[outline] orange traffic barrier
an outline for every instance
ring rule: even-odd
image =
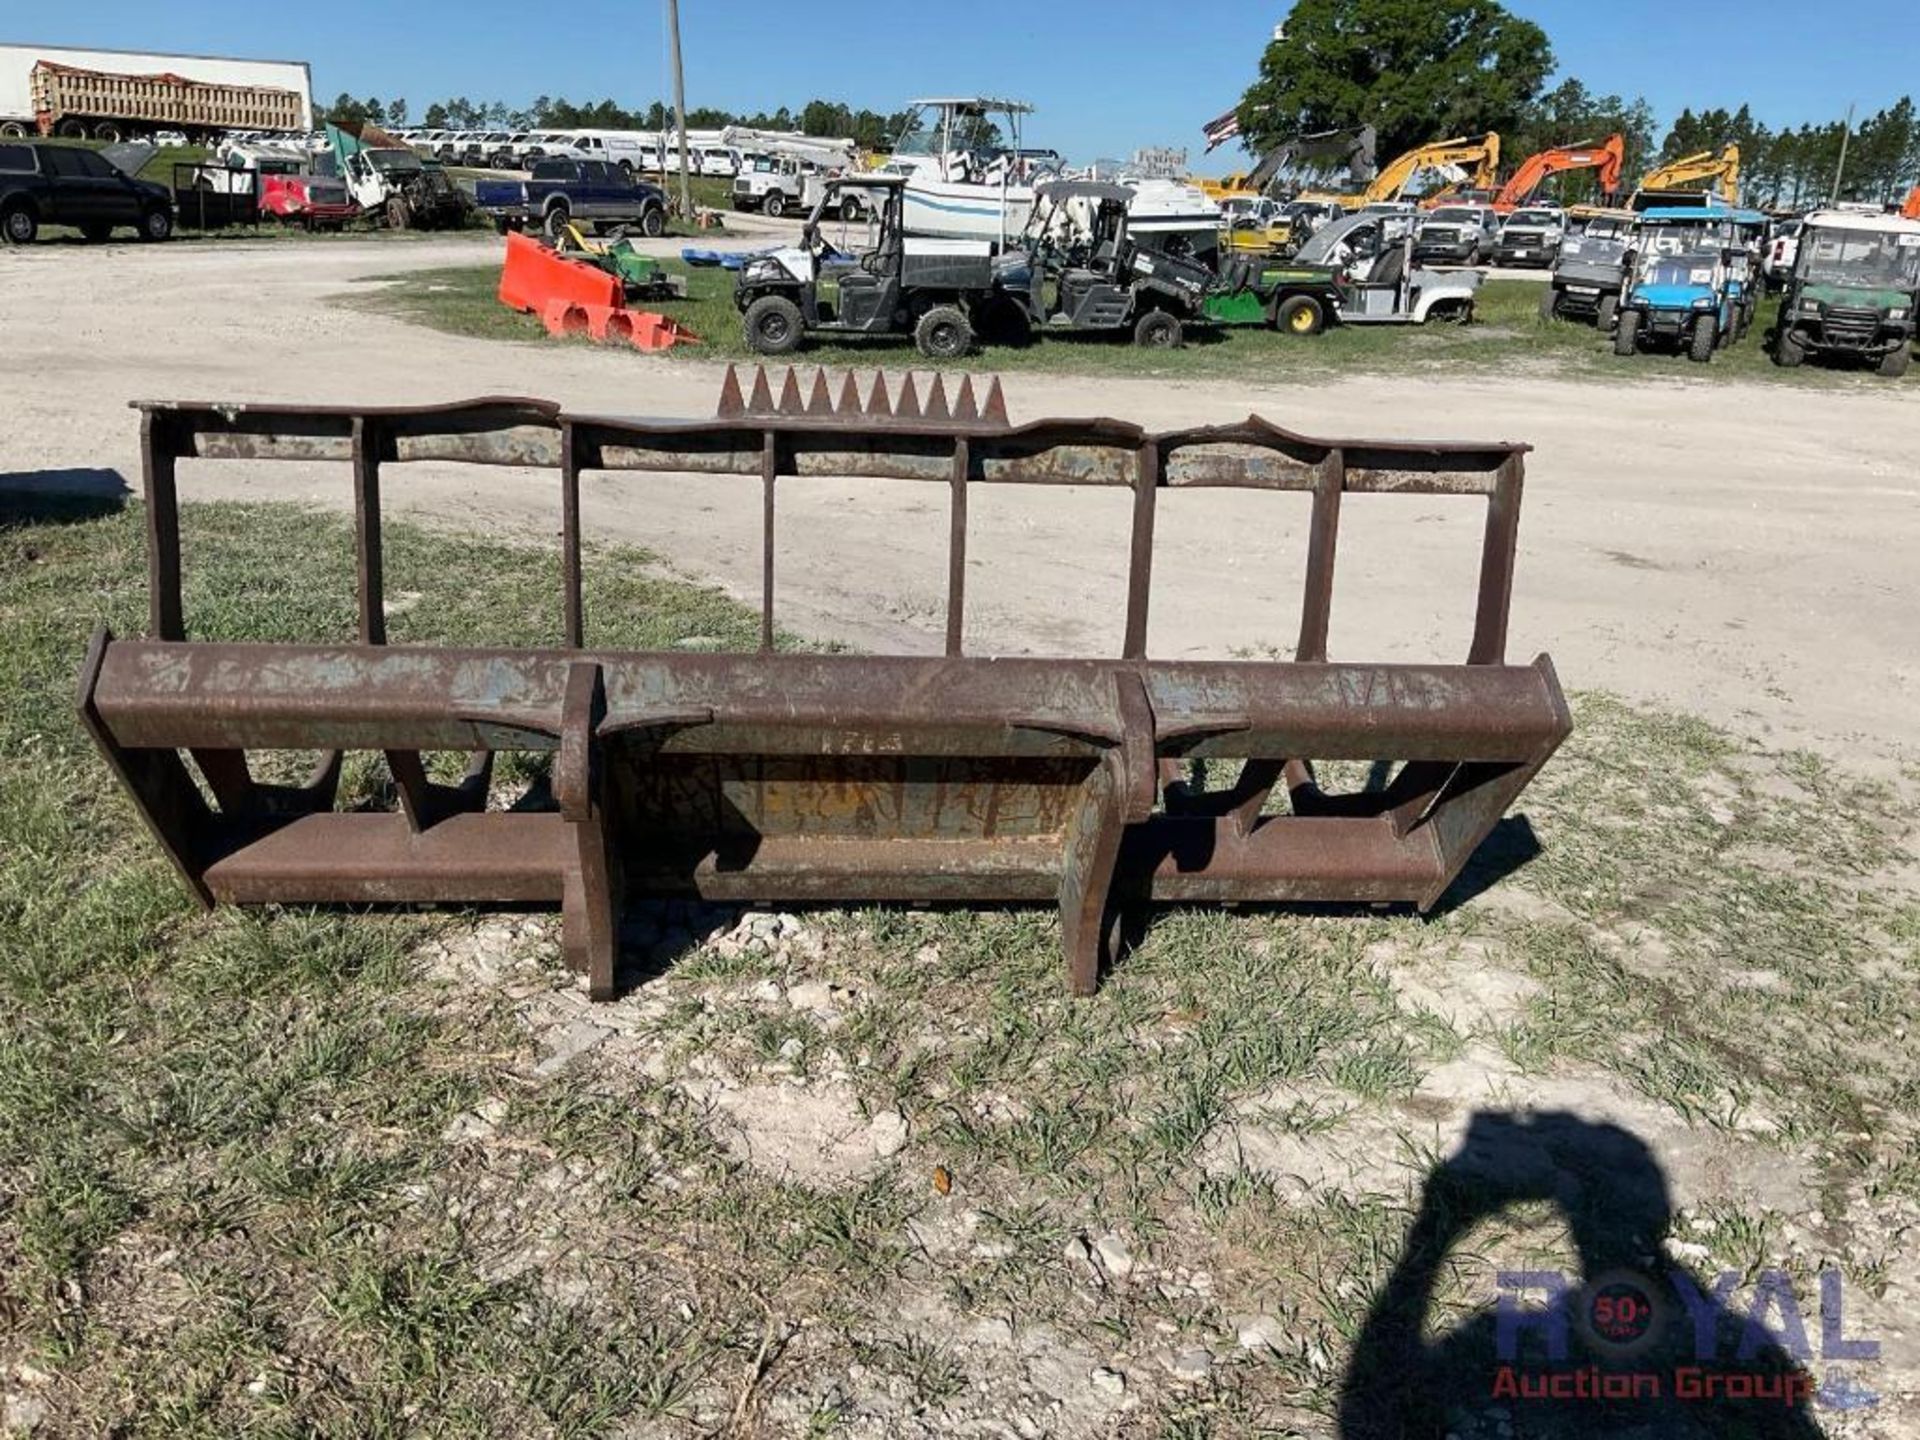
[[[671,318],[654,312],[631,312],[632,318],[630,340],[634,348],[645,351],[663,350],[677,343],[697,343],[701,340],[695,333],[683,327]]]
[[[593,266],[567,259],[527,236],[514,231],[507,236],[507,251],[498,291],[499,302],[513,309],[545,316],[552,302],[563,301],[621,309],[625,296],[619,279]]]

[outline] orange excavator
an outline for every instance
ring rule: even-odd
[[[1900,212],[1902,216],[1909,219],[1920,220],[1920,185],[1916,185],[1905,201]]]
[[[1625,144],[1623,135],[1616,133],[1599,143],[1564,146],[1544,150],[1527,158],[1493,198],[1493,208],[1502,213],[1508,213],[1527,204],[1543,182],[1554,174],[1587,169],[1596,169],[1599,188],[1603,196],[1612,196],[1618,191],[1624,166]]]

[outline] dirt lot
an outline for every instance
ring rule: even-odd
[[[1920,666],[1912,634],[1912,557],[1920,547],[1913,397],[1699,384],[1602,388],[1547,381],[1355,380],[1279,390],[1258,383],[1185,385],[1173,376],[1146,381],[1021,376],[1010,389],[1014,419],[1098,411],[1161,426],[1259,414],[1310,433],[1529,440],[1534,446],[1514,614],[1514,653],[1551,650],[1568,684],[1668,702],[1775,737],[1883,753],[1920,742]],[[62,246],[0,253],[0,283],[8,294],[9,424],[0,444],[0,474],[62,478],[109,470],[137,487],[137,428],[124,404],[137,397],[401,403],[529,392],[602,413],[704,414],[719,381],[712,366],[573,347],[503,345],[448,337],[328,303],[365,276],[483,259],[492,241],[467,239],[88,250]],[[942,502],[900,482],[807,482],[783,495],[780,620],[801,632],[882,648],[925,649],[937,643],[944,567]],[[1115,647],[1126,516],[1124,497],[1018,488],[976,499],[970,645],[983,651],[1044,653]],[[1304,503],[1207,494],[1164,508],[1151,647],[1164,656],[1269,653],[1290,643],[1304,536]],[[1335,655],[1444,659],[1465,649],[1478,516],[1467,506],[1386,500],[1351,508],[1335,610]],[[646,545],[742,594],[757,581],[757,508],[743,486],[605,477],[590,484],[586,515],[594,534]],[[515,474],[421,473],[392,488],[392,501],[419,513],[481,520],[511,535],[551,533],[550,497]],[[188,475],[185,494],[345,500],[344,475],[271,466],[246,475]]]

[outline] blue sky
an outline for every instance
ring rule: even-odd
[[[689,104],[753,110],[820,96],[888,112],[917,94],[1006,93],[1037,104],[1026,138],[1079,160],[1124,155],[1142,144],[1182,144],[1200,156],[1199,126],[1237,100],[1288,0],[1101,0],[979,0],[962,4],[904,0],[831,0],[819,5],[765,0],[681,0]],[[341,92],[407,97],[417,116],[427,102],[454,94],[521,105],[541,93],[642,104],[666,93],[659,0],[574,0],[535,6],[501,0],[327,0],[295,6],[257,0],[93,0],[58,17],[39,10],[16,33],[21,41],[310,60],[318,99]],[[1562,68],[1597,90],[1646,95],[1665,121],[1681,108],[1751,103],[1773,124],[1832,119],[1857,100],[1866,113],[1919,86],[1920,0],[1846,0],[1846,24],[1834,25],[1832,11],[1767,0],[1506,0],[1549,32]],[[1211,158],[1224,169],[1238,152],[1226,146]]]

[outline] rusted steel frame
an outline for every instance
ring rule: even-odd
[[[1484,532],[1474,631],[1467,662],[1471,664],[1498,664],[1504,660],[1517,546],[1523,479],[1523,463],[1517,454],[1501,465],[1489,501]]]
[[[1490,497],[1472,663],[1497,659],[1505,637],[1523,446],[1318,441],[1258,421],[1153,434],[1109,420],[1048,420],[1018,427],[984,417],[957,420],[940,404],[877,416],[848,413],[859,398],[851,378],[837,408],[820,373],[810,403],[789,371],[781,403],[761,396],[768,379],[756,375],[754,403],[723,407],[717,420],[688,422],[568,419],[546,402],[497,398],[439,407],[144,406],[156,634],[180,638],[178,516],[172,493],[175,458],[342,459],[375,466],[382,459],[437,459],[502,464],[557,464],[561,472],[565,627],[569,645],[585,645],[580,595],[579,473],[586,468],[760,474],[765,512],[773,508],[774,475],[830,474],[941,480],[955,488],[959,508],[970,483],[1128,484],[1136,492],[1124,654],[1144,655],[1155,489],[1204,486],[1311,491],[1316,497],[1300,658],[1311,659],[1330,606],[1331,563],[1340,493],[1472,494]],[[949,651],[959,653],[955,614],[964,604],[964,513],[949,547]],[[762,640],[771,644],[774,541],[771,515],[764,514]],[[378,613],[363,555],[361,614]],[[378,543],[378,505],[357,512]],[[1329,465],[1338,465],[1338,491],[1329,488]],[[358,437],[369,427],[378,440],[371,449]]]
[[[142,418],[142,462],[149,565],[150,626],[157,637],[177,641],[185,639],[182,581],[182,556],[177,481],[177,461],[180,430],[171,416],[148,413]],[[216,750],[194,751],[195,763],[223,810],[238,813],[259,809],[260,798],[242,753]]]
[[[862,757],[977,756],[986,830],[864,839],[769,830],[744,858],[717,852],[685,872],[640,873],[641,890],[742,898],[1058,898],[1071,985],[1091,989],[1117,902],[1126,899],[1398,899],[1430,906],[1571,725],[1549,665],[1503,666],[1524,447],[1317,442],[1257,421],[1159,434],[1105,419],[1008,426],[997,383],[981,408],[966,384],[952,401],[936,376],[923,403],[910,375],[894,400],[878,377],[864,404],[850,376],[836,401],[822,372],[808,397],[791,371],[776,402],[763,371],[747,401],[730,371],[719,419],[704,423],[563,419],[544,402],[492,401],[423,409],[144,406],[145,466],[157,633],[181,637],[176,458],[344,459],[354,466],[361,648],[97,643],[83,686],[82,718],[201,899],[534,899],[562,904],[569,955],[598,997],[609,993],[626,858],[607,784],[610,745],[632,766],[794,759],[829,766],[812,785],[860,784]],[[561,475],[567,655],[384,648],[378,469],[383,458],[558,465]],[[584,655],[578,477],[584,468],[759,474],[763,485],[762,656]],[[947,660],[772,656],[776,481],[813,473],[947,481],[951,495]],[[967,489],[975,482],[1132,485],[1134,495],[1123,662],[962,660]],[[1144,663],[1157,490],[1201,486],[1311,491],[1314,505],[1297,667]],[[1346,492],[1484,495],[1489,502],[1470,666],[1338,666],[1324,663],[1340,503]],[[387,751],[403,816],[321,814],[338,774],[337,749],[306,790],[252,785],[246,749],[320,744]],[[1073,761],[1075,798],[1059,834],[997,835],[990,816],[1020,764]],[[559,815],[480,814],[493,747],[556,748]],[[1164,770],[1215,755],[1247,760],[1236,790],[1152,810]],[[1406,761],[1380,793],[1322,795],[1300,756]],[[471,748],[482,757],[462,787],[429,786],[418,759],[424,748]],[[223,811],[209,811],[177,755],[191,747]],[[1294,814],[1260,815],[1270,785],[1286,775]],[[644,844],[631,855],[658,865],[665,855]],[[721,843],[695,831],[676,848]]]
[[[606,701],[601,667],[592,661],[576,660],[568,665],[553,789],[560,812],[569,827],[572,849],[563,882],[563,943],[571,968],[587,977],[591,999],[612,999],[623,889],[620,855],[610,839],[607,806],[606,762],[597,730],[605,717]]]
[[[768,430],[763,437],[761,471],[762,493],[762,593],[760,647],[762,653],[772,653],[775,645],[774,601],[776,538],[776,484],[780,471],[780,440],[774,432]]]
[[[1114,674],[1137,673],[1147,688],[1158,740],[1169,753],[1200,758],[1302,753],[1328,759],[1523,759],[1509,717],[1538,714],[1554,688],[1542,661],[1526,666],[1328,664],[1296,667],[1244,662],[1140,662],[1025,658],[687,654],[584,652],[604,670],[607,733],[668,723],[686,726],[664,748],[694,752],[713,744],[798,748],[798,753],[869,753],[872,726],[897,730],[917,745],[972,744],[1013,731],[1009,753],[1073,753],[1073,745],[1119,743],[1125,727],[1111,697]],[[107,647],[92,698],[125,744],[184,747],[484,749],[499,736],[522,748],[551,748],[572,653],[462,647],[193,644],[124,640]]]
[[[1126,659],[1144,659],[1146,651],[1157,493],[1163,482],[1160,464],[1161,455],[1157,443],[1150,439],[1144,442],[1136,453],[1137,470],[1134,481],[1127,587],[1127,602],[1122,653]]]
[[[384,461],[446,461],[550,468],[560,465],[559,406],[547,401],[509,397],[490,397],[447,405],[394,407],[287,406],[189,402],[135,402],[142,416],[143,489],[147,508],[151,630],[158,639],[185,639],[176,463],[181,459],[335,461],[353,466],[356,503],[356,540],[360,558],[358,606],[362,635],[381,624],[377,466]]]
[[[950,656],[961,656],[964,646],[965,593],[968,515],[968,488],[971,464],[971,450],[967,436],[955,438],[951,468],[945,653]]]

